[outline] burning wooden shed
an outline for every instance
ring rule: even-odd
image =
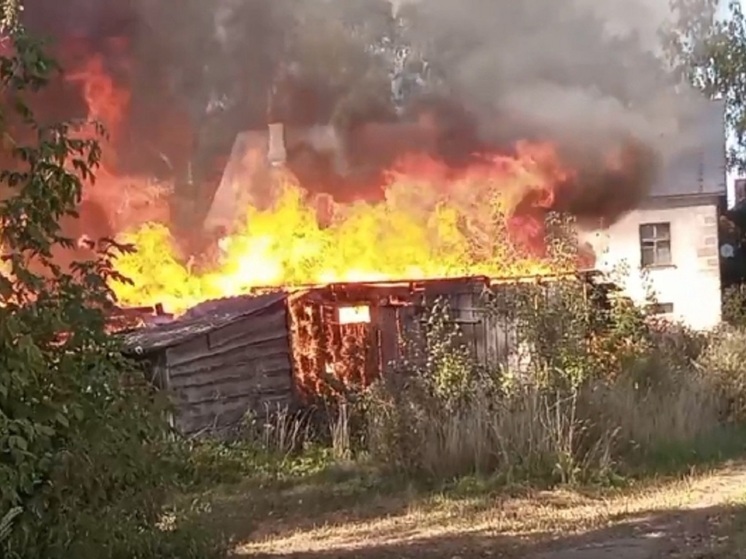
[[[231,300],[229,304],[205,304],[196,307],[184,316],[169,323],[141,329],[124,335],[124,349],[128,355],[147,362],[159,387],[169,392],[174,401],[174,426],[185,434],[223,430],[239,423],[249,410],[259,410],[268,405],[284,406],[292,403],[292,359],[287,327],[286,294],[274,293],[254,297]]]
[[[393,368],[425,334],[423,326],[428,308],[437,300],[443,301],[449,312],[448,320],[459,327],[462,341],[477,362],[486,366],[504,363],[516,353],[517,341],[514,323],[489,311],[485,303],[485,294],[501,294],[518,280],[495,281],[485,277],[395,282],[334,284],[231,298],[203,303],[171,323],[138,330],[124,336],[127,353],[150,362],[160,385],[172,393],[176,407],[175,426],[184,433],[227,429],[236,424],[250,411],[262,414],[269,408],[299,406],[341,384],[366,385]]]
[[[315,288],[290,303],[295,383],[301,394],[319,394],[326,389],[330,378],[345,384],[366,385],[406,358],[411,358],[410,351],[424,336],[423,322],[428,308],[438,300],[443,301],[449,312],[449,321],[458,326],[462,340],[477,361],[485,365],[509,358],[514,337],[510,327],[486,310],[484,293],[492,288],[491,281],[484,277],[397,282],[333,284]]]

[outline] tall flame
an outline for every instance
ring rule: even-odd
[[[107,127],[111,140],[104,143],[105,158],[95,185],[91,185],[86,196],[104,208],[120,240],[135,245],[137,252],[119,257],[116,270],[133,282],[128,284],[111,285],[122,305],[153,305],[161,302],[168,311],[178,313],[204,300],[241,294],[253,288],[346,282],[438,278],[482,275],[497,277],[556,272],[544,245],[544,216],[553,203],[557,186],[572,176],[573,171],[565,167],[551,144],[518,142],[512,154],[487,154],[471,166],[457,171],[429,157],[406,154],[386,176],[383,201],[337,204],[328,197],[309,195],[286,168],[270,171],[274,201],[266,210],[248,206],[237,228],[219,242],[219,253],[210,266],[199,270],[178,256],[177,244],[170,234],[166,200],[169,189],[154,188],[148,178],[119,176],[113,156],[131,96],[108,75],[103,59],[93,55],[66,76],[80,85],[92,120],[99,120]]]
[[[221,242],[220,262],[202,274],[181,263],[173,254],[173,242],[165,225],[152,223],[122,236],[139,249],[136,253],[123,256],[118,262],[118,271],[133,281],[132,285],[114,285],[115,292],[124,304],[162,304],[175,313],[206,299],[238,295],[258,286],[285,286],[357,281],[368,281],[485,275],[495,277],[552,272],[543,250],[544,231],[542,218],[527,214],[518,219],[512,212],[528,196],[534,196],[537,205],[551,205],[553,187],[567,176],[550,146],[520,143],[514,156],[495,155],[478,164],[455,174],[441,163],[425,158],[408,158],[389,174],[383,203],[332,204],[329,223],[321,226],[322,198],[309,197],[287,171],[275,174],[276,201],[268,210],[248,207],[240,228]]]

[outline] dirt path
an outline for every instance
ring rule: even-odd
[[[738,508],[746,506],[746,465],[738,464],[695,480],[681,506],[667,514],[639,519],[630,526],[631,532],[622,526],[620,531],[626,534],[562,549],[551,549],[535,555],[535,559],[591,559],[607,557],[622,559],[649,559],[683,557],[720,557],[722,545],[728,537],[722,526],[731,519]]]
[[[725,559],[726,555],[704,554],[716,549],[721,542],[722,524],[730,519],[739,506],[746,506],[746,464],[732,464],[717,471],[673,483],[650,486],[633,491],[599,494],[570,491],[537,492],[521,491],[511,495],[459,499],[433,498],[423,501],[389,497],[350,506],[330,514],[316,514],[309,503],[307,516],[271,513],[252,530],[251,542],[238,547],[237,554],[244,557],[294,557],[301,559],[443,558],[450,559],[528,557],[534,559],[642,559],[688,557]],[[297,492],[285,498],[299,500],[298,504],[303,509],[303,494]]]

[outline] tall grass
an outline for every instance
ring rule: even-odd
[[[651,318],[624,300],[617,301],[603,322],[581,307],[586,304],[572,283],[568,283],[547,306],[526,305],[535,294],[517,298],[511,311],[521,332],[521,341],[531,355],[527,366],[515,371],[506,366],[489,372],[463,360],[454,360],[452,355],[463,355],[456,334],[443,335],[442,321],[430,320],[428,324],[440,324],[438,336],[430,336],[427,364],[403,369],[379,381],[367,392],[365,452],[381,466],[442,481],[468,474],[497,475],[509,481],[530,479],[566,483],[606,478],[663,445],[696,443],[730,422],[746,419],[746,333],[732,330],[706,336]],[[454,372],[454,361],[462,370]]]
[[[554,286],[552,296],[535,305],[539,293],[531,288],[513,294],[511,301],[484,301],[495,313],[510,317],[515,326],[523,359],[510,359],[492,369],[474,364],[457,329],[449,319],[449,309],[440,303],[429,309],[424,347],[419,343],[420,358],[400,362],[395,370],[351,398],[325,404],[322,409],[300,415],[278,410],[247,422],[243,434],[244,442],[287,464],[293,461],[300,450],[322,449],[324,459],[345,462],[364,460],[381,470],[439,482],[467,475],[495,476],[507,482],[526,481],[565,483],[608,480],[667,448],[693,448],[704,439],[716,440],[722,428],[746,421],[746,331],[730,327],[705,335],[645,315],[644,311],[619,298],[607,312],[591,306],[575,281]]]

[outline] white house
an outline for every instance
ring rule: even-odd
[[[719,210],[726,196],[726,159],[724,105],[721,101],[703,101],[703,106],[692,125],[695,141],[670,160],[650,194],[639,207],[606,229],[594,232],[589,240],[598,254],[597,269],[610,272],[624,266],[629,271],[622,283],[627,295],[643,305],[647,300],[647,294],[651,292],[655,295],[655,311],[684,323],[695,329],[710,329],[721,321],[720,251],[718,230]]]

